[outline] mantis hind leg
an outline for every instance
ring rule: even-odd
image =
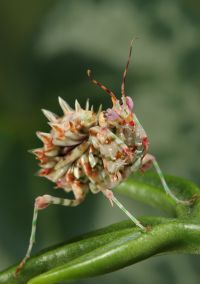
[[[67,206],[76,206],[83,202],[85,195],[81,195],[83,196],[81,198],[71,199],[67,199],[55,197],[48,195],[42,195],[44,196],[40,196],[35,199],[34,209],[32,223],[31,231],[31,235],[29,241],[29,245],[25,256],[20,263],[17,268],[15,272],[15,277],[23,267],[26,262],[30,256],[33,246],[33,245],[35,241],[36,229],[38,214],[39,210],[45,209],[46,208],[50,205],[53,204]]]
[[[143,159],[142,162],[141,170],[144,171],[145,171],[151,167],[151,165],[153,165],[160,179],[162,185],[166,193],[167,194],[174,200],[175,200],[177,204],[190,205],[193,201],[193,199],[189,200],[181,200],[175,196],[171,190],[170,189],[159,166],[157,161],[156,161],[155,157],[149,154],[146,154]]]

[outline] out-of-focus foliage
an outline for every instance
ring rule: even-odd
[[[200,100],[199,90],[200,62],[200,22],[199,18],[200,4],[196,1],[141,1],[137,0],[113,1],[72,0],[66,1],[19,1],[1,1],[0,6],[0,181],[1,195],[0,218],[1,231],[0,244],[0,265],[2,269],[22,257],[27,245],[31,222],[33,202],[35,197],[44,193],[63,194],[52,190],[53,184],[33,176],[37,169],[34,159],[27,153],[28,149],[40,146],[34,134],[36,130],[47,130],[48,126],[40,111],[41,107],[60,112],[57,101],[58,95],[62,96],[72,105],[76,97],[83,104],[88,96],[96,108],[102,102],[105,108],[110,105],[110,98],[96,87],[89,83],[85,73],[88,68],[93,69],[96,78],[119,95],[122,73],[126,61],[131,38],[136,36],[140,38],[135,44],[126,86],[127,93],[134,98],[136,112],[148,133],[151,144],[151,151],[157,156],[164,171],[189,178],[199,184],[200,159],[198,159],[200,152],[200,114],[199,110]],[[102,195],[94,196],[90,195],[85,203],[78,208],[50,208],[40,214],[37,237],[37,250],[83,232],[107,225],[124,217],[118,209],[111,209]],[[134,274],[134,283],[146,283],[146,279],[152,279],[152,283],[198,283],[198,257],[176,257],[163,257],[142,263],[111,275],[102,277],[99,281],[121,283],[131,283]],[[142,206],[138,203],[128,202],[128,208],[137,214],[160,214]],[[122,201],[127,204],[127,200]]]

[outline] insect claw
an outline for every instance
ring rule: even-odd
[[[94,111],[93,104],[91,107],[91,111],[93,112]]]
[[[196,194],[194,194],[191,199],[187,200],[181,200],[177,199],[177,203],[180,204],[187,206],[190,206],[194,204],[194,202],[196,202],[200,197]]]
[[[57,120],[57,115],[50,111],[45,109],[41,109],[41,110],[46,117],[50,122],[56,122]]]
[[[195,202],[200,199],[200,196],[196,194],[194,194],[190,200],[188,201],[190,201],[190,205],[191,205]]]
[[[67,102],[60,97],[58,97],[58,99],[60,106],[62,109],[64,114],[68,114],[68,113],[73,111],[73,110],[67,103]]]

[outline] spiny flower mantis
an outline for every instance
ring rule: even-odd
[[[97,113],[94,112],[93,107],[90,108],[88,100],[84,109],[80,105],[76,99],[75,104],[75,109],[72,109],[63,99],[59,97],[59,103],[64,115],[60,117],[53,113],[47,110],[42,110],[49,122],[51,129],[49,133],[39,132],[36,133],[38,137],[43,143],[42,147],[31,151],[40,162],[40,170],[37,175],[45,177],[55,183],[57,188],[61,188],[66,192],[72,191],[74,195],[74,199],[68,199],[60,198],[49,195],[38,196],[35,201],[31,235],[27,252],[17,269],[16,274],[21,270],[26,261],[30,256],[35,239],[36,225],[38,215],[38,211],[46,208],[51,204],[57,204],[65,206],[76,206],[83,202],[89,189],[93,193],[102,192],[112,205],[115,203],[143,232],[148,230],[129,212],[125,208],[113,194],[112,189],[126,179],[130,174],[139,170],[146,171],[153,164],[159,176],[165,192],[178,203],[186,205],[190,205],[191,201],[187,201],[179,200],[171,191],[166,182],[155,157],[148,153],[148,148],[149,144],[147,136],[134,111],[133,112],[134,105],[131,97],[125,95],[125,81],[131,56],[133,40],[132,39],[127,63],[123,75],[121,89],[121,98],[119,101],[114,93],[93,78],[90,70],[86,71],[91,81],[109,94],[112,102],[112,108],[102,111],[101,105]]]

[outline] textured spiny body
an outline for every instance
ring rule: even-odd
[[[133,100],[125,95],[124,85],[132,50],[132,42],[128,60],[123,76],[121,91],[122,96],[121,101],[117,99],[113,92],[92,78],[90,69],[87,73],[93,83],[97,84],[111,96],[113,106],[105,111],[101,111],[101,106],[96,114],[93,110],[93,106],[90,110],[88,100],[84,110],[80,105],[76,99],[74,111],[63,99],[59,98],[59,103],[63,111],[63,116],[59,117],[51,112],[43,109],[43,111],[48,120],[52,130],[48,133],[37,132],[37,134],[44,144],[42,148],[36,149],[32,151],[40,161],[41,169],[38,174],[47,178],[56,183],[57,187],[63,188],[66,192],[73,191],[75,198],[70,205],[76,205],[82,201],[89,189],[94,193],[101,191],[105,194],[107,189],[112,189],[121,182],[132,172],[145,168],[152,156],[146,156],[148,148],[148,141],[144,130],[133,112]]]
[[[70,205],[77,205],[77,200],[81,202],[89,189],[94,193],[115,187],[132,172],[138,170],[142,165],[142,159],[145,155],[147,150],[147,138],[144,131],[138,123],[132,112],[133,104],[131,98],[123,96],[121,104],[116,98],[113,103],[113,108],[102,112],[100,107],[98,114],[89,109],[89,104],[87,103],[86,109],[82,109],[76,100],[75,110],[71,109],[63,99],[59,98],[59,102],[64,114],[61,118],[48,111],[43,110],[49,121],[51,128],[50,133],[37,132],[37,136],[43,141],[43,147],[32,151],[40,161],[41,169],[38,174],[47,178],[56,183],[56,187],[63,188],[66,192],[73,191],[76,201],[72,201]]]
[[[40,168],[39,175],[47,178],[56,184],[56,188],[61,188],[67,192],[73,191],[74,199],[66,199],[45,195],[37,197],[35,201],[31,235],[28,249],[26,255],[17,268],[16,273],[18,273],[21,269],[30,255],[35,238],[36,224],[38,211],[47,207],[51,204],[60,204],[66,206],[76,206],[82,202],[90,189],[94,193],[102,192],[108,198],[112,206],[114,202],[143,231],[147,231],[145,227],[129,212],[124,207],[114,196],[111,190],[119,184],[133,172],[140,170],[145,171],[153,164],[159,176],[165,191],[178,203],[188,205],[191,201],[183,201],[178,199],[170,190],[167,185],[163,175],[154,157],[148,153],[148,140],[145,132],[138,119],[133,111],[133,102],[131,98],[125,95],[125,81],[131,56],[132,46],[132,40],[130,49],[128,61],[125,68],[122,81],[121,92],[121,100],[118,100],[114,94],[104,86],[92,78],[90,69],[87,73],[93,83],[99,86],[111,96],[113,107],[101,112],[101,106],[96,114],[93,110],[93,107],[89,108],[88,100],[84,110],[76,100],[75,105],[75,109],[72,109],[63,99],[59,98],[59,103],[63,111],[63,116],[60,117],[49,111],[43,109],[43,112],[49,121],[51,129],[49,133],[37,132],[37,135],[43,143],[43,147],[31,151],[37,158],[40,162]]]

